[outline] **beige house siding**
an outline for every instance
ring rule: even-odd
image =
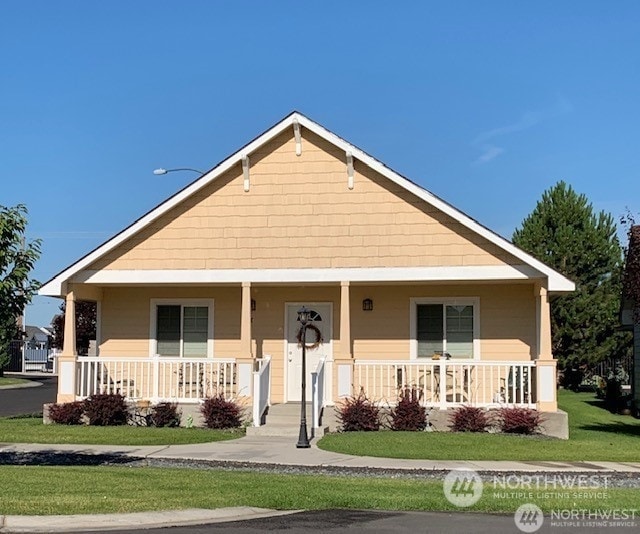
[[[478,297],[480,309],[480,347],[482,360],[530,360],[535,349],[535,302],[531,284],[497,284],[480,286],[470,285],[448,286],[429,285],[417,286],[391,286],[373,287],[353,286],[351,291],[353,354],[356,359],[378,359],[383,360],[407,359],[409,355],[409,331],[410,298],[429,298]],[[374,300],[374,309],[371,313],[362,311],[361,301],[368,297]]]
[[[112,269],[228,269],[452,266],[520,264],[518,260],[361,163],[355,162],[355,188],[348,190],[345,153],[303,128],[302,155],[296,157],[294,138],[289,130],[250,155],[250,192],[244,192],[242,170],[239,164],[143,230],[89,266],[87,270]]]
[[[101,307],[101,325],[100,354],[106,356],[118,356],[149,357],[149,346],[151,299],[214,299],[214,321],[213,325],[214,347],[214,355],[220,358],[237,356],[240,348],[240,287],[203,287],[163,288],[118,287],[104,289]]]

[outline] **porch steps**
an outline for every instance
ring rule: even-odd
[[[299,435],[300,423],[300,403],[286,403],[284,404],[275,404],[269,407],[265,417],[265,424],[259,427],[247,427],[246,431],[248,436],[283,436],[294,437]],[[306,407],[307,429],[309,437],[319,438],[329,431],[329,427],[324,425],[324,421],[320,428],[312,429],[312,408],[311,403],[306,403]],[[327,407],[324,411],[332,411],[332,407]]]

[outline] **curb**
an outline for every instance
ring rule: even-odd
[[[284,511],[251,507],[230,507],[217,509],[201,509],[171,510],[155,512],[142,512],[119,514],[65,515],[39,516],[0,516],[0,533],[39,532],[80,532],[141,529],[198,525],[263,518],[297,513],[301,510]]]

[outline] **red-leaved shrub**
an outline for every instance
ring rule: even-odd
[[[55,424],[70,425],[77,425],[82,424],[82,418],[84,411],[84,404],[81,400],[74,402],[70,402],[66,403],[54,404],[49,407],[49,417]]]
[[[342,430],[346,432],[353,431],[378,431],[380,426],[380,412],[379,407],[369,400],[362,389],[358,396],[345,399],[337,409],[337,417],[341,424]]]
[[[151,425],[158,427],[177,427],[180,423],[181,413],[178,409],[176,403],[162,402],[152,407],[149,418]]]
[[[421,431],[425,429],[427,424],[426,415],[426,408],[420,404],[420,391],[416,388],[407,388],[402,390],[398,404],[390,411],[391,429],[397,431]]]
[[[125,397],[117,393],[115,394],[96,394],[91,396],[84,401],[85,413],[88,419],[89,425],[102,426],[114,426],[127,424],[129,413],[127,405],[125,401]]]
[[[450,416],[451,429],[455,432],[485,432],[490,425],[490,421],[486,411],[484,409],[476,407],[464,405],[456,408]]]
[[[532,434],[537,433],[542,422],[541,416],[538,411],[527,408],[509,407],[499,409],[499,423],[501,431],[505,433]]]
[[[201,412],[203,416],[206,427],[213,429],[220,429],[237,428],[242,425],[242,411],[240,407],[235,401],[225,399],[224,395],[220,394],[219,395],[205,399],[201,407]]]

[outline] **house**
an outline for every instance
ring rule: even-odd
[[[50,342],[52,333],[48,328],[29,325],[23,327],[23,316],[17,321],[20,328],[19,332],[21,339],[17,339],[11,342],[9,346],[9,361],[5,367],[5,371],[16,372],[41,371],[47,371],[52,370],[53,362],[50,358]]]
[[[53,334],[51,330],[45,327],[33,326],[28,325],[24,328],[26,348],[31,349],[48,350],[50,347],[50,342]]]
[[[243,396],[252,401],[256,426],[268,404],[301,401],[301,348],[297,310],[303,305],[311,310],[314,328],[307,331],[307,397],[314,402],[314,423],[322,407],[363,389],[369,397],[394,402],[401,387],[419,387],[424,404],[441,408],[467,403],[482,406],[518,405],[556,412],[556,364],[551,351],[549,296],[574,290],[574,283],[450,205],[300,113],[294,112],[45,284],[39,294],[66,298],[65,346],[59,361],[59,402],[82,398],[97,391],[119,391],[133,399],[168,399],[187,403],[215,393]],[[98,302],[98,355],[94,359],[75,355],[74,309],[78,300]]]
[[[631,382],[632,406],[635,414],[640,413],[640,225],[635,225],[630,228],[628,246],[625,264],[621,319],[623,327],[633,332],[633,360]]]

